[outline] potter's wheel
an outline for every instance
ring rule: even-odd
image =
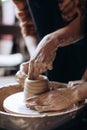
[[[2,87],[4,88],[0,88],[0,121],[0,127],[2,128],[16,130],[26,130],[30,129],[35,130],[47,130],[54,129],[62,125],[71,120],[73,120],[71,119],[79,116],[79,114],[83,111],[84,103],[83,105],[77,106],[68,110],[60,112],[56,112],[42,113],[38,113],[37,111],[33,111],[26,108],[24,103],[23,90],[22,86],[16,83],[17,84],[11,84],[4,86]],[[7,100],[8,104],[6,106],[6,102]],[[4,106],[4,110],[3,108]],[[14,109],[15,107],[15,111]],[[26,110],[26,114],[25,112]]]
[[[65,113],[69,113],[75,110],[77,110],[82,106],[78,107],[74,106],[74,107],[68,110],[63,111],[59,112],[58,110],[58,112],[54,112],[40,113],[38,111],[32,110],[26,107],[24,100],[24,93],[23,92],[20,92],[13,94],[9,96],[6,98],[5,99],[3,102],[3,108],[4,108],[6,112],[15,114],[19,114],[27,116],[32,116],[36,117],[42,115],[46,115],[44,114],[49,115],[60,115]]]
[[[3,105],[4,108],[6,112],[17,114],[30,115],[34,115],[34,116],[40,113],[36,112],[38,111],[30,110],[30,109],[26,107],[24,100],[24,93],[23,92],[20,92],[13,94],[9,96],[4,100]]]

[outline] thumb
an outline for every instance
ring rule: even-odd
[[[49,88],[52,90],[54,90],[58,88],[67,88],[67,84],[59,82],[51,81],[49,81]]]

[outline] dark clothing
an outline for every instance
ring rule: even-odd
[[[82,76],[87,66],[87,57],[86,59],[87,53],[87,44],[85,40],[86,39],[83,39],[71,45],[61,48],[58,49],[55,60],[53,64],[53,69],[52,71],[48,71],[47,73],[49,80],[52,80],[62,82],[67,82],[73,80],[77,80],[81,79]],[[40,40],[47,34],[59,29],[65,26],[64,22],[62,18],[60,9],[58,5],[58,1],[56,0],[27,0],[29,6],[31,10],[32,17],[36,28],[36,31]]]
[[[29,8],[30,6],[32,16],[35,26],[37,34],[40,40],[47,34],[52,32],[62,27],[63,26],[63,22],[61,16],[59,12],[59,8],[57,2],[57,0],[42,0],[44,1],[40,0],[27,0],[28,2]]]
[[[56,79],[57,81],[64,82],[72,81],[76,80],[81,79],[82,76],[87,66],[87,43],[86,45],[85,40],[81,40],[75,44],[72,44],[72,45],[61,48],[58,49],[57,54],[55,60],[53,64],[53,69],[54,67],[53,71],[49,71],[49,77],[51,80],[55,80]]]

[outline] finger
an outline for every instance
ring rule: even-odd
[[[85,81],[81,80],[78,80],[74,81],[69,81],[68,86],[68,87],[72,87],[83,83]]]
[[[40,63],[36,62],[34,64],[34,70],[33,75],[34,79],[38,79],[38,78],[40,74],[40,67],[41,67]]]
[[[50,54],[50,57],[47,57],[46,61],[45,61],[48,65],[48,62],[51,67],[52,65],[52,64],[55,58],[56,54],[56,52],[54,52]]]
[[[48,64],[47,67],[48,70],[52,70],[53,68],[52,64]]]
[[[63,106],[61,103],[61,105],[53,106],[43,106],[35,105],[33,106],[35,110],[39,111],[40,112],[46,112],[59,111],[63,110],[67,108],[67,106]]]
[[[53,81],[49,81],[49,87],[53,90],[57,89],[58,88],[67,88],[67,84],[58,82]]]
[[[35,104],[30,105],[32,104],[26,104],[26,107],[29,108],[33,110],[35,110]]]
[[[35,106],[36,106],[39,99],[37,96],[34,97],[26,99],[26,104],[27,108],[29,108],[35,110]]]
[[[29,63],[28,76],[29,79],[33,80],[33,76],[34,68],[34,63],[35,62],[31,61]]]
[[[33,107],[37,105],[35,101],[29,102],[26,101],[26,104],[27,108],[34,109],[36,109]]]
[[[34,105],[34,109],[40,112],[43,112],[46,111],[44,112],[49,111],[53,111],[53,107],[51,106],[40,106],[36,105],[35,107]]]
[[[41,74],[47,71],[48,69],[46,64],[42,63],[40,68],[40,72]]]
[[[28,73],[28,70],[29,62],[25,62],[21,64],[20,67],[20,71],[23,75],[23,73],[26,74]]]
[[[40,99],[39,98],[38,96],[34,96],[29,98],[28,98],[25,100],[29,103],[34,101],[35,102]]]

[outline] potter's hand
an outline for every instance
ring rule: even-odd
[[[55,90],[61,88],[67,88],[69,86],[65,83],[58,82],[54,81],[49,81],[49,86],[50,90]]]
[[[78,93],[78,94],[80,101],[84,101],[87,97],[87,81],[81,80],[80,81],[76,81],[72,82],[68,85],[68,88],[75,88]]]
[[[17,80],[20,84],[24,82],[25,78],[27,77],[28,71],[29,62],[25,62],[21,64],[20,67],[19,71],[16,73],[16,78]]]
[[[55,35],[52,34],[54,33],[50,34],[44,37],[39,44],[36,49],[34,54],[31,58],[29,62],[29,72],[28,76],[29,74],[29,79],[37,79],[38,76],[44,72],[48,71],[46,70],[51,70],[52,68],[52,64],[55,57],[56,51],[57,48]]]
[[[63,89],[59,89],[47,92],[36,97],[31,98],[27,99],[27,103],[26,105],[27,107],[41,112],[46,111],[56,111],[66,109],[72,106],[79,101],[78,93],[77,93],[76,89],[68,88],[61,88]]]
[[[79,86],[85,82],[84,80],[78,80],[74,81],[69,81],[68,83],[68,87],[70,87]]]

